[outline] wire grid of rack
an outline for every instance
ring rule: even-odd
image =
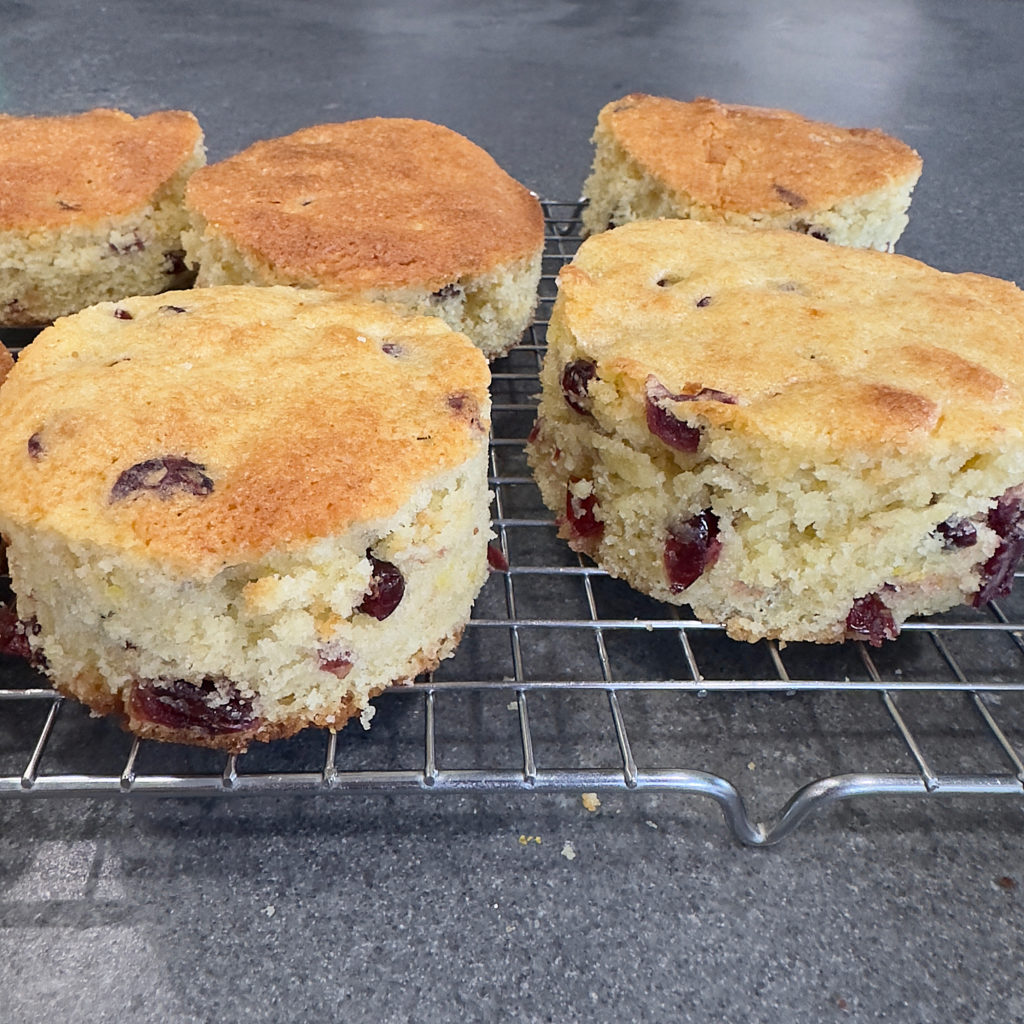
[[[0,797],[157,794],[171,796],[378,792],[655,791],[697,795],[715,801],[735,839],[751,845],[774,844],[817,813],[864,797],[1023,797],[1024,785],[1024,600],[1019,597],[906,624],[901,638],[876,651],[862,645],[743,644],[728,639],[720,628],[637,594],[575,554],[559,539],[526,466],[523,447],[534,416],[546,328],[559,270],[580,245],[580,203],[544,202],[547,233],[538,317],[521,345],[492,368],[493,425],[490,461],[496,540],[509,566],[491,573],[456,656],[428,677],[379,697],[376,721],[367,734],[354,725],[338,734],[313,731],[235,757],[133,739],[53,692],[31,668],[0,657]],[[772,803],[763,817],[752,814],[742,791],[763,781]],[[12,348],[27,339],[7,332]]]

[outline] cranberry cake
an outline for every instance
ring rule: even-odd
[[[185,265],[182,232],[189,222],[182,201],[188,176],[206,161],[202,131],[193,114],[182,111],[161,111],[136,118],[120,110],[98,109],[77,115],[44,117],[0,116],[0,326],[38,326],[98,302],[188,286],[194,277]]]
[[[482,352],[439,320],[289,287],[222,286],[99,304],[50,326],[25,349],[0,393],[0,531],[6,539],[18,624],[7,650],[21,643],[58,689],[102,714],[117,713],[138,736],[240,751],[253,741],[287,736],[308,725],[337,728],[355,714],[368,721],[371,695],[432,668],[453,652],[487,572],[489,372]]]
[[[688,102],[634,93],[602,108],[592,140],[595,147],[593,169],[582,190],[588,202],[583,214],[584,229],[590,235],[636,219],[686,218],[721,222],[743,227],[793,230],[847,246],[891,250],[908,222],[907,210],[923,164],[919,155],[907,145],[876,130],[842,128],[778,109],[724,104],[705,97]]]
[[[687,220],[640,221],[587,239],[561,274],[542,373],[542,398],[527,454],[546,504],[557,514],[561,536],[612,574],[666,603],[689,604],[699,619],[723,623],[732,638],[830,642],[856,637],[877,644],[896,636],[906,618],[1006,595],[1024,545],[1024,361],[1024,294],[1011,283],[973,274],[951,275],[898,255],[838,247],[786,231],[754,231]]]
[[[187,259],[198,268],[198,285],[249,283],[318,287],[363,299],[384,300],[439,317],[471,338],[490,359],[504,354],[520,339],[535,310],[544,232],[542,209],[536,197],[502,170],[485,151],[450,129],[426,121],[395,118],[374,118],[307,128],[285,137],[260,141],[224,161],[206,167],[190,181],[186,199],[195,226],[187,236]]]

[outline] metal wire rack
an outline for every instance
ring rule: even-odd
[[[648,600],[572,553],[557,537],[525,464],[523,445],[533,420],[547,321],[558,271],[580,245],[579,203],[546,202],[547,240],[538,317],[524,343],[493,367],[493,429],[490,462],[495,532],[509,568],[491,573],[457,654],[430,677],[382,695],[371,731],[350,727],[337,735],[312,731],[236,756],[135,740],[56,694],[25,665],[0,656],[0,796],[23,798],[147,794],[186,796],[423,791],[657,791],[704,796],[716,803],[735,839],[754,846],[776,843],[814,815],[865,797],[1024,797],[1024,586],[1004,601],[906,624],[901,638],[876,651],[858,644],[830,646],[735,643],[718,627],[693,620],[686,611]],[[751,792],[767,813],[752,813]],[[13,348],[29,339],[7,332]]]

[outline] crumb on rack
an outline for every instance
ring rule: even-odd
[[[602,805],[596,793],[592,792],[587,792],[582,794],[581,799],[582,804],[585,809],[590,812],[594,812]]]

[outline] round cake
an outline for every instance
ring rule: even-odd
[[[118,713],[136,735],[239,751],[253,741],[286,736],[310,724],[335,728],[354,715],[370,715],[369,698],[391,684],[410,680],[453,652],[487,572],[489,371],[480,350],[440,321],[311,290],[225,286],[99,304],[48,327],[24,350],[0,392],[0,531],[6,540],[20,633],[56,688],[103,714]]]
[[[536,197],[502,170],[484,150],[450,129],[426,121],[396,118],[372,118],[306,128],[285,137],[260,141],[236,155],[207,167],[190,181],[186,199],[195,227],[186,237],[188,262],[198,267],[198,285],[249,283],[317,287],[364,299],[382,299],[438,316],[471,338],[490,359],[503,354],[517,342],[530,321],[536,303],[544,236],[543,213]]]
[[[185,265],[182,232],[189,222],[183,204],[185,184],[192,172],[206,162],[202,131],[193,114],[182,111],[160,111],[136,118],[120,110],[98,109],[77,115],[46,117],[0,116],[0,326],[38,326],[97,302],[187,286],[195,276]]]
[[[690,605],[700,619],[723,623],[732,637],[827,642],[859,637],[875,644],[896,636],[906,617],[1007,594],[1024,544],[1020,505],[1024,494],[1024,293],[1008,282],[971,274],[949,275],[902,256],[843,248],[784,231],[752,231],[687,220],[642,221],[591,237],[561,274],[542,374],[542,400],[527,454],[546,503],[558,516],[562,536],[613,574],[663,601]]]
[[[588,203],[583,213],[584,230],[591,234],[634,220],[667,217],[707,220],[753,228],[789,229],[853,247],[891,250],[908,222],[907,209],[923,164],[918,154],[906,144],[877,130],[841,127],[809,119],[785,110],[722,103],[703,97],[690,102],[634,93],[602,108],[594,134],[594,165],[582,191]]]

